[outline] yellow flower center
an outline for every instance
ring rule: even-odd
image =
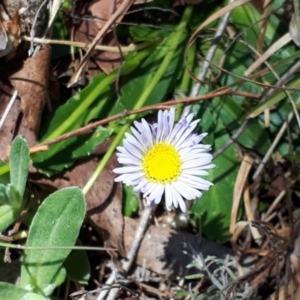
[[[177,150],[171,145],[164,143],[157,144],[145,154],[143,162],[143,169],[146,175],[146,178],[150,181],[158,183],[169,183],[174,181],[180,176],[182,164],[180,156]]]

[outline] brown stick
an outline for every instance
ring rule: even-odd
[[[94,122],[83,127],[67,133],[48,141],[34,146],[30,148],[30,153],[35,153],[39,151],[41,146],[49,146],[57,143],[72,137],[78,136],[90,133],[96,128],[100,126],[125,117],[136,114],[153,110],[168,109],[172,106],[176,105],[180,103],[191,103],[199,101],[207,100],[212,98],[227,95],[238,95],[245,96],[253,98],[259,98],[259,95],[250,93],[240,92],[235,92],[228,88],[225,88],[208,94],[194,97],[178,99],[179,100],[173,100],[158,104],[147,106],[142,108],[129,111],[123,111],[123,112],[107,118]]]

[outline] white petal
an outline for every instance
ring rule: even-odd
[[[178,186],[177,190],[184,198],[188,200],[192,200],[196,198],[201,195],[200,191],[192,187],[185,183],[180,180],[179,179],[176,183],[176,187]]]
[[[172,107],[169,111],[169,134],[170,134],[173,128],[175,119],[175,107]]]
[[[200,144],[190,147],[186,147],[180,150],[179,153],[183,156],[185,157],[187,155],[193,155],[199,153],[207,152],[207,151],[211,150],[211,146],[210,145],[206,145]]]
[[[117,174],[131,173],[134,172],[141,171],[142,169],[141,167],[137,166],[127,166],[125,167],[121,167],[113,169],[113,172]]]
[[[202,178],[195,176],[186,174],[186,175],[181,176],[180,179],[181,182],[185,182],[188,185],[197,189],[206,190],[208,190],[210,186],[214,185],[209,181],[205,180]]]
[[[155,184],[155,187],[151,193],[151,197],[150,195],[149,197],[154,200],[157,205],[160,202],[165,189],[163,184]]]
[[[128,158],[124,158],[120,157],[122,158],[118,158],[118,162],[121,164],[126,164],[140,166],[140,160],[136,159]]]
[[[156,125],[158,125],[154,128],[156,129],[156,134],[155,139],[156,143],[160,142],[161,134],[162,136],[163,124],[163,115],[162,111],[159,111],[158,116],[158,121]]]
[[[177,124],[176,125],[173,131],[170,136],[170,143],[172,143],[172,145],[176,145],[176,144],[180,138],[183,134],[186,128],[183,125],[182,127],[179,123]],[[176,128],[176,126],[177,126],[179,127]]]
[[[143,126],[141,122],[135,121],[133,122],[135,127],[137,128],[140,133],[143,132]]]
[[[157,124],[159,126],[161,126],[162,122],[163,115],[163,111],[161,110],[158,111]]]
[[[193,112],[192,114],[191,112],[186,118],[188,124],[190,124],[190,123],[192,120],[194,116]]]
[[[132,133],[137,140],[140,140],[140,137],[141,135],[137,129],[133,126],[130,128]]]
[[[209,173],[207,171],[200,169],[194,168],[196,169],[192,168],[190,169],[186,169],[184,170],[184,174],[193,175],[207,176]]]
[[[182,118],[179,122],[180,123],[184,125],[184,126],[188,126],[193,118],[195,116],[193,115],[195,114],[191,113],[187,116]]]
[[[141,140],[141,138],[138,140],[133,136],[128,133],[125,133],[126,138],[128,142],[132,144],[133,146],[137,148],[142,152],[144,152],[144,148],[140,142]]]
[[[155,204],[159,204],[161,202],[161,198],[157,198],[154,200]]]
[[[140,143],[142,147],[143,152],[145,152],[147,149],[147,144],[145,142],[143,137],[145,137],[142,134],[138,133],[138,131],[133,127],[131,127],[131,130],[134,135],[134,137],[138,140],[139,140]]]
[[[131,144],[125,139],[123,142],[124,147],[125,147],[128,152],[128,153],[133,155],[139,159],[142,159],[143,157],[142,152],[137,148]]]
[[[151,130],[148,123],[143,119],[142,118],[142,122],[144,129],[145,130],[141,133],[145,134],[145,135],[147,138],[147,144],[148,146],[152,146],[153,145],[152,134]]]
[[[118,158],[129,158],[140,161],[142,160],[136,156],[135,156],[124,148],[125,147],[121,147],[124,149],[121,149],[121,152],[117,153]]]
[[[161,142],[164,142],[166,138],[169,134],[169,116],[168,111],[164,116],[162,126],[162,133],[160,139]]]
[[[209,190],[207,189],[211,186],[204,185],[206,186],[202,185],[193,183],[188,181],[188,182],[183,179],[185,178],[182,178],[181,177],[180,182],[184,184],[190,188],[198,191],[203,190]]]
[[[201,140],[209,134],[207,133],[203,133],[201,134],[196,137],[195,138],[194,142],[196,143],[194,144],[197,144],[201,141],[203,141]]]
[[[194,166],[200,167],[211,163],[213,157],[211,156],[203,156],[204,153],[196,155],[195,155],[191,157],[185,158],[182,159],[182,163],[187,165],[194,162]]]
[[[196,122],[193,122],[188,126],[185,128],[185,132],[180,136],[179,140],[177,140],[175,144],[174,145],[174,146],[179,148],[184,141],[189,137],[197,125],[198,121],[194,121]]]
[[[153,137],[148,123],[147,123],[143,118],[141,123],[135,121],[134,124],[140,133],[141,135],[141,140],[142,140],[145,147],[147,149],[153,144],[153,140],[152,142]]]
[[[178,201],[176,197],[176,190],[171,186],[173,185],[169,184],[170,186],[170,190],[172,203],[175,208],[178,208]]]
[[[114,181],[117,182],[125,182],[123,181],[127,178],[128,174],[124,174],[122,175],[121,175],[115,178]]]
[[[174,185],[176,189],[180,194],[181,195],[186,199],[189,200],[189,199],[193,199],[193,196],[195,196],[191,193],[189,191],[186,187],[185,184],[180,182],[180,180],[178,180],[172,185]]]
[[[118,146],[116,149],[121,153],[127,153],[127,150],[122,146]]]
[[[157,184],[150,182],[148,182],[145,186],[142,191],[145,198],[149,199],[152,201],[154,201],[156,198],[156,190]]]
[[[149,182],[146,178],[142,178],[140,182],[133,188],[133,191],[137,193],[142,192],[142,189],[143,191],[145,187]]]
[[[170,211],[172,207],[172,196],[171,189],[169,184],[166,184],[165,187],[165,201],[167,209]]]
[[[164,112],[159,113],[159,116],[157,126],[157,132],[156,139],[155,139],[157,143],[162,142],[164,142],[169,133],[169,113],[168,111],[164,111]]]
[[[172,131],[167,138],[166,141],[171,144],[174,144],[175,142],[181,135],[184,130],[184,127],[181,125],[183,124],[177,123],[174,127]]]
[[[186,147],[191,144],[192,146],[192,143],[187,143],[186,139],[191,133],[193,129],[191,128],[182,133],[180,137],[174,144],[174,145],[178,150],[183,143],[184,145],[182,146]]]
[[[182,158],[182,161],[185,162],[192,160],[196,161],[196,160],[205,158],[209,160],[209,162],[211,161],[213,157],[210,155],[211,156],[203,155],[208,153],[196,153],[191,151],[191,152],[185,155],[183,155],[179,152]]]
[[[126,176],[129,176],[130,180],[136,184],[134,185],[138,184],[136,182],[138,182],[139,183],[142,178],[144,177],[144,173],[142,172],[135,172],[137,173],[133,173],[129,175]],[[126,175],[127,174],[124,174],[120,176]]]
[[[193,161],[189,160],[188,162],[184,162],[184,164],[183,168],[193,168],[200,167],[208,165],[211,161],[211,159],[205,158],[201,159],[199,159],[195,161],[191,160]]]
[[[215,164],[209,164],[201,166],[201,169],[210,169],[215,167]]]
[[[176,184],[172,183],[171,185],[173,190],[173,195],[176,200],[179,204],[181,210],[185,213],[186,211],[186,206],[184,201],[181,195],[177,190],[176,188]],[[174,199],[173,202],[174,204]]]

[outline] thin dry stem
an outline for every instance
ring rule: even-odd
[[[200,70],[198,75],[196,75],[199,80],[193,86],[190,95],[190,97],[194,97],[198,95],[199,95],[202,86],[202,82],[205,78],[211,64],[211,60],[212,60],[214,56],[222,36],[227,25],[231,14],[228,12],[223,16],[219,25],[217,29],[211,45],[209,49],[205,58],[205,60]],[[189,105],[184,108],[184,110],[182,114],[183,116],[188,114],[191,110],[191,106]],[[229,4],[233,2],[233,0],[229,0]]]
[[[170,101],[159,104],[153,105],[130,111],[125,111],[114,116],[110,117],[94,122],[74,131],[64,134],[59,137],[37,145],[32,147],[30,151],[36,151],[36,147],[49,146],[57,143],[72,137],[90,133],[96,128],[98,127],[128,116],[136,114],[153,110],[168,109],[173,106],[179,103],[189,103],[196,102],[202,100],[207,100],[216,97],[224,95],[233,94],[240,94],[239,92],[235,92],[230,89],[222,89],[215,92],[209,93],[209,94],[191,98],[187,98],[175,100]],[[247,92],[247,96],[257,98],[259,95],[248,93]]]
[[[59,40],[53,39],[47,39],[34,37],[32,38],[27,36],[23,36],[22,39],[25,41],[32,41],[36,43],[43,44],[54,44],[70,46],[87,49],[92,45],[90,43],[86,43],[74,41]],[[119,47],[115,46],[96,45],[94,50],[98,50],[110,52],[120,52],[120,48],[121,48],[122,52],[126,53],[127,52],[136,51],[142,49],[148,45],[148,43],[144,43],[141,45],[137,45],[133,44],[128,46],[126,46]]]

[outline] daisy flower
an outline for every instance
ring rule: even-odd
[[[117,154],[119,163],[125,165],[112,171],[120,176],[115,178],[115,182],[120,182],[133,187],[134,192],[142,193],[149,206],[159,203],[164,195],[167,210],[171,210],[172,206],[179,207],[183,212],[187,211],[184,200],[192,200],[202,196],[201,190],[208,190],[212,183],[200,177],[209,173],[205,170],[215,167],[211,163],[212,155],[206,152],[212,149],[210,145],[199,144],[208,133],[197,134],[193,132],[200,120],[196,120],[192,121],[194,115],[192,113],[182,119],[174,126],[175,112],[175,108],[172,108],[168,111],[159,111],[157,123],[150,125],[143,119],[139,122],[135,121],[131,129],[132,134],[126,133],[123,142],[123,146],[117,147]]]

